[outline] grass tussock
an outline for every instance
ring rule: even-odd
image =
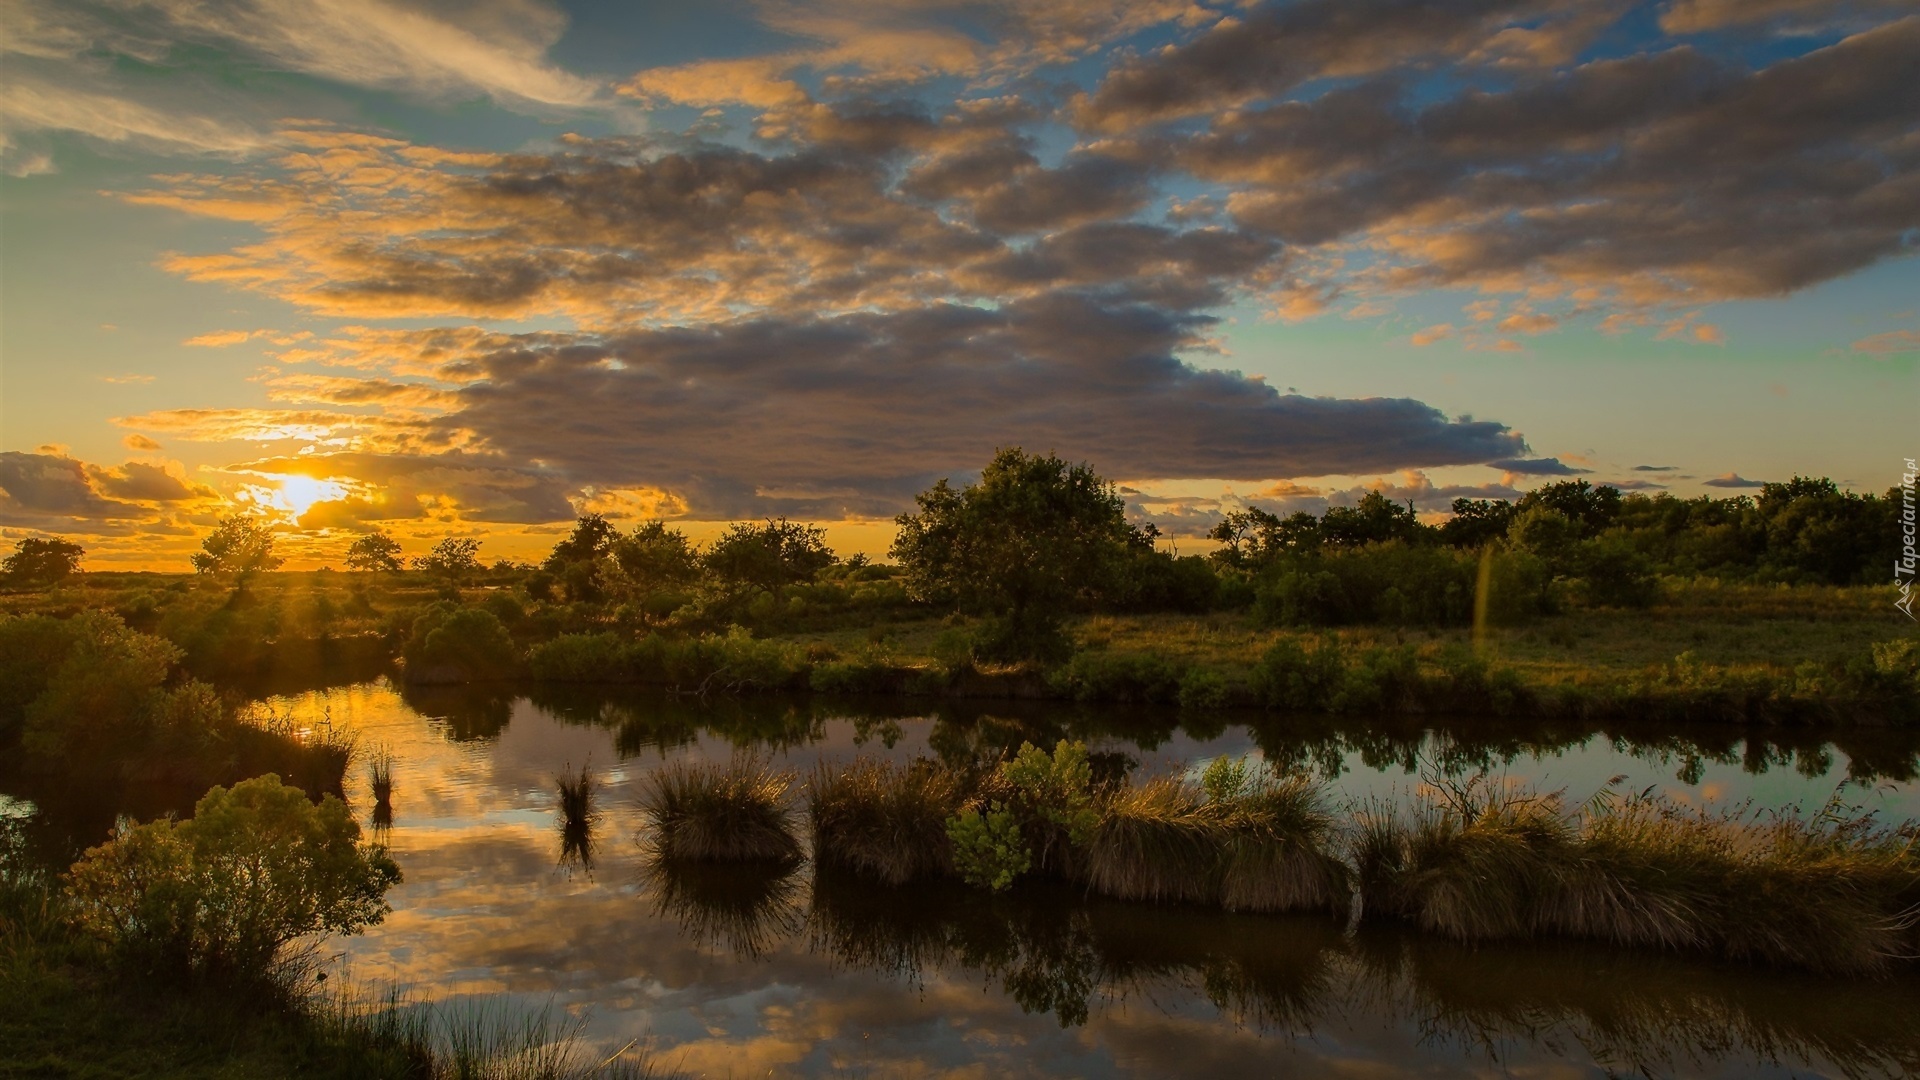
[[[395,760],[391,750],[383,746],[375,749],[369,756],[368,771],[369,790],[376,807],[384,806],[390,808],[394,788],[393,775]]]
[[[787,795],[794,777],[749,757],[737,757],[726,765],[681,762],[656,770],[644,782],[641,801],[651,829],[653,847],[660,857],[677,860],[708,861],[799,861],[803,853]]]
[[[1088,884],[1096,892],[1124,899],[1202,903],[1217,899],[1219,870],[1225,834],[1217,815],[1208,813],[1199,793],[1191,785],[1173,778],[1157,778],[1115,790],[1105,802],[1087,859]]]
[[[963,778],[952,770],[923,759],[904,766],[879,761],[859,760],[845,765],[821,764],[809,778],[806,796],[816,859],[865,873],[893,886],[920,878],[953,874],[953,856],[945,822],[960,809],[969,792]]]
[[[1221,905],[1229,910],[1274,912],[1317,909],[1341,910],[1349,904],[1352,872],[1335,853],[1338,838],[1335,817],[1327,807],[1324,789],[1304,775],[1267,775],[1253,780],[1247,789],[1215,804],[1226,835],[1225,863],[1221,888]]]
[[[1920,832],[1911,824],[1893,831],[1831,805],[1813,818],[1742,810],[1710,814],[1651,798],[1604,798],[1572,811],[1557,796],[1462,785],[1408,815],[1364,814],[1353,846],[1368,910],[1410,919],[1425,929],[1462,941],[1564,935],[1842,974],[1880,975],[1920,954]]]

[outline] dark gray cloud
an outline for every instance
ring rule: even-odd
[[[1570,466],[1553,457],[1522,459],[1517,458],[1492,461],[1487,463],[1491,467],[1517,474],[1545,476],[1571,476],[1589,474],[1591,470]]]
[[[1754,489],[1764,487],[1767,482],[1744,478],[1735,473],[1730,473],[1703,481],[1704,486],[1727,489]]]
[[[0,492],[6,500],[0,507],[7,515],[6,524],[24,524],[26,515],[48,515],[85,519],[104,519],[138,516],[141,508],[102,497],[91,481],[82,462],[59,453],[31,453],[9,451],[0,453]]]
[[[1684,47],[1588,64],[1548,77],[1414,107],[1395,81],[1377,81],[1223,117],[1197,136],[1148,138],[1141,153],[1169,157],[1197,176],[1239,187],[1231,205],[1239,222],[1297,244],[1316,245],[1368,236],[1383,259],[1375,283],[1398,288],[1469,284],[1509,286],[1529,280],[1611,290],[1638,302],[1775,295],[1827,280],[1911,249],[1912,230],[1920,226],[1920,81],[1909,77],[1920,48],[1920,19],[1910,17],[1753,72]]]
[[[1524,440],[1500,423],[1451,418],[1408,398],[1335,399],[1283,394],[1255,378],[1185,364],[1175,353],[1194,344],[1210,320],[1081,293],[1055,292],[992,309],[958,305],[807,320],[767,319],[576,338],[493,336],[435,362],[464,382],[454,408],[433,424],[469,435],[493,461],[541,463],[541,476],[579,488],[667,490],[703,517],[780,512],[820,516],[896,514],[929,481],[977,468],[999,446],[1018,445],[1092,461],[1109,476],[1258,479],[1486,462],[1525,452]],[[369,463],[310,454],[273,468],[358,475]]]
[[[1635,465],[1632,471],[1639,472],[1670,472],[1677,471],[1677,467],[1668,465],[1643,465]]]
[[[1240,18],[1226,19],[1193,41],[1116,66],[1093,93],[1077,100],[1073,114],[1080,124],[1096,130],[1127,131],[1146,124],[1234,107],[1255,99],[1280,95],[1316,78],[1363,75],[1440,59],[1456,60],[1474,53],[1502,31],[1537,24],[1544,16],[1569,15],[1595,5],[1554,0],[1304,0],[1260,4]]]

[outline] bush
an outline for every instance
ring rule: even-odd
[[[956,870],[968,884],[996,891],[1004,891],[1032,866],[1032,853],[1022,835],[1017,817],[1000,803],[990,803],[982,809],[971,809],[947,819],[946,829]]]
[[[269,775],[211,791],[198,802],[192,819],[121,827],[107,843],[89,850],[71,872],[70,884],[83,930],[107,943],[121,960],[149,970],[187,971],[242,979],[266,978],[282,949],[297,938],[317,933],[355,933],[380,921],[388,910],[384,895],[402,876],[383,848],[361,845],[358,827],[345,805],[329,795],[314,805],[304,793]]]
[[[628,642],[618,634],[607,632],[594,634],[563,634],[533,646],[528,653],[528,667],[534,678],[544,682],[587,683],[623,681],[634,677],[631,650]]]
[[[1269,708],[1307,711],[1324,710],[1340,690],[1345,678],[1345,661],[1337,638],[1325,636],[1318,640],[1313,650],[1309,651],[1294,637],[1281,637],[1263,655],[1251,673],[1250,684],[1255,697]]]
[[[1176,663],[1152,653],[1116,653],[1083,651],[1076,654],[1066,667],[1054,673],[1052,680],[1057,688],[1079,701],[1173,703],[1179,699],[1184,670]]]
[[[486,610],[463,608],[439,602],[414,621],[404,653],[409,681],[440,682],[488,681],[510,676],[518,666],[518,654],[510,635],[498,617]]]

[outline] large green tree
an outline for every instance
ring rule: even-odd
[[[1075,603],[1096,594],[1143,539],[1126,521],[1124,502],[1115,487],[1086,464],[1074,464],[1052,455],[1029,455],[1018,447],[999,450],[978,481],[956,489],[945,479],[917,496],[918,512],[900,515],[892,556],[904,569],[909,589],[919,598],[989,615],[994,621],[980,643],[982,653],[1003,658],[1046,658],[1066,647],[1060,620]]]
[[[726,583],[775,593],[784,586],[810,581],[821,571],[839,560],[825,542],[825,529],[808,524],[794,523],[780,517],[760,524],[737,524],[729,528],[706,553],[703,560],[708,571]]]

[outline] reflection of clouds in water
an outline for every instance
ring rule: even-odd
[[[916,973],[880,964],[884,941],[867,951],[782,923],[749,948],[673,908],[643,872],[635,783],[661,762],[684,758],[723,763],[736,751],[728,706],[706,712],[647,703],[594,709],[603,723],[568,721],[522,698],[487,739],[423,718],[386,687],[370,684],[288,699],[297,710],[328,708],[367,745],[387,745],[396,756],[393,829],[386,835],[406,875],[386,924],[341,943],[357,977],[377,987],[391,981],[419,995],[495,994],[593,1012],[588,1037],[612,1046],[652,1035],[666,1065],[715,1074],[945,1076],[1500,1073],[1591,1075],[1610,1051],[1606,1026],[1630,990],[1587,991],[1595,975],[1575,961],[1559,986],[1510,994],[1507,987],[1541,984],[1542,960],[1525,951],[1507,968],[1450,953],[1463,975],[1444,985],[1349,952],[1332,924],[1200,915],[1109,905],[1091,921],[998,925],[978,896],[949,885],[929,903],[945,915],[900,914],[925,941]],[[802,731],[813,741],[770,749],[774,763],[799,770],[864,755],[901,761],[930,752],[942,726],[996,739],[1067,735],[1141,759],[1143,773],[1222,754],[1271,753],[1276,735],[1234,727],[1209,738],[1158,729],[1148,749],[1080,719],[896,717],[894,746],[860,736],[875,725],[828,711],[744,720],[746,730]],[[1559,753],[1512,757],[1508,779],[1549,779],[1580,797],[1618,771],[1675,789],[1670,767],[1627,754],[1605,738]],[[561,866],[553,780],[563,765],[591,759],[602,781],[595,872],[569,875]],[[1773,787],[1818,806],[1832,785],[1782,768],[1756,777],[1727,754],[1676,795],[1731,800]],[[1408,795],[1420,780],[1401,768],[1401,747],[1366,748],[1347,738],[1340,790]],[[1736,1047],[1775,1037],[1731,1007],[1734,1020],[1698,1020],[1705,1061],[1668,1073],[1743,1076],[1755,1065],[1743,1050],[1724,1062],[1711,1039]],[[1688,980],[1704,969],[1654,966],[1650,978]],[[363,815],[370,807],[359,766],[347,786]],[[1076,993],[1086,1002],[1084,1024],[1062,1027]],[[1477,1040],[1475,1024],[1498,1034],[1497,1062]],[[821,904],[804,890],[793,902],[815,919]],[[1654,1012],[1701,1011],[1670,995]],[[621,754],[622,724],[641,752]],[[1890,798],[1911,801],[1914,786],[1901,784]],[[1659,1017],[1634,1021],[1662,1033]],[[1515,1018],[1546,1031],[1544,1043]]]

